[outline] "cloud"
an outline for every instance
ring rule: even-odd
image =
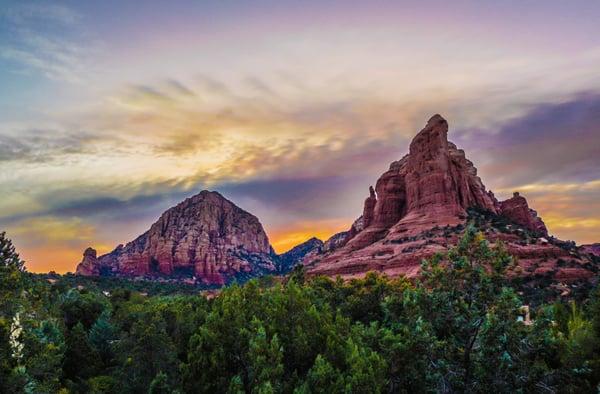
[[[273,83],[270,79],[242,80],[240,86],[204,76],[189,80],[166,78],[151,82],[125,85],[96,107],[63,118],[62,127],[50,128],[47,133],[30,131],[0,135],[0,160],[12,169],[3,185],[6,191],[0,210],[12,214],[0,216],[0,224],[10,230],[17,224],[35,225],[34,218],[53,218],[61,222],[78,221],[93,226],[98,244],[112,247],[144,232],[164,210],[203,189],[217,190],[260,219],[279,252],[297,240],[315,235],[325,238],[335,232],[346,229],[360,213],[367,190],[388,167],[407,152],[409,142],[433,112],[430,108],[445,107],[443,93],[426,103],[417,97],[411,103],[342,89],[314,96],[306,87]],[[521,116],[470,130],[452,117],[456,110],[445,116],[458,128],[449,134],[479,167],[485,185],[508,195],[513,187],[521,185],[532,206],[549,219],[550,230],[561,236],[583,240],[594,234],[595,222],[585,221],[582,212],[568,211],[562,216],[556,214],[561,208],[544,200],[544,196],[561,193],[582,204],[584,183],[593,181],[595,120],[597,95],[577,95],[567,102],[539,104]],[[587,236],[573,227],[560,226],[559,219],[574,219],[589,231]],[[560,158],[551,148],[553,144],[571,153]]]
[[[68,155],[81,154],[85,153],[90,154],[94,152],[93,142],[97,141],[99,137],[87,132],[69,133],[62,132],[55,130],[24,130],[20,132],[18,137],[0,134],[0,162],[7,162],[11,161],[33,163],[40,163],[58,160]]]
[[[496,187],[518,186],[523,184],[554,183],[558,182],[577,183],[591,181],[600,179],[600,93],[583,93],[576,95],[568,100],[556,103],[543,103],[533,107],[524,115],[509,121],[500,126],[497,132],[493,133],[484,130],[478,134],[466,136],[461,143],[477,159],[481,161],[480,169],[485,179],[493,179]]]
[[[360,177],[324,176],[320,177],[301,179],[275,179],[215,185],[215,188],[230,198],[242,207],[255,214],[266,224],[270,227],[288,226],[295,221],[344,219],[348,223],[360,214],[362,201],[367,192],[368,180]]]
[[[65,25],[73,25],[78,23],[81,19],[81,15],[72,9],[62,5],[56,4],[50,4],[34,3],[28,4],[23,3],[16,6],[6,7],[0,12],[0,16],[4,16],[15,23],[19,24],[26,23],[31,20],[46,21],[50,20]]]
[[[94,225],[81,219],[75,218],[63,219],[50,216],[42,216],[33,218],[28,218],[12,223],[7,229],[17,248],[25,262],[28,270],[35,272],[46,272],[53,270],[60,272],[73,271],[77,262],[81,260],[81,253],[87,246],[94,245],[102,251],[108,251],[109,247],[102,240]]]
[[[195,96],[196,94],[189,88],[180,82],[174,79],[168,79],[167,83],[171,90],[179,95],[184,96]]]
[[[207,75],[202,74],[198,74],[194,79],[199,86],[201,92],[209,95],[220,96],[228,96],[232,93],[225,83],[219,80]]]
[[[600,218],[597,213],[600,212],[600,181],[592,181],[579,184],[570,183],[566,184],[543,184],[525,185],[518,190],[524,190],[528,199],[544,220],[551,233],[563,239],[573,239],[580,243],[594,243],[600,241]]]
[[[140,190],[145,190],[145,193],[131,189],[134,194],[130,196],[120,196],[114,191],[117,196],[111,194],[111,190],[96,190],[88,185],[79,187],[58,185],[38,191],[33,197],[33,205],[36,209],[13,214],[0,215],[0,225],[8,225],[42,217],[51,217],[61,221],[75,218],[97,223],[110,223],[115,220],[145,220],[149,218],[157,218],[160,213],[196,191],[184,190],[174,185],[156,183],[151,185],[147,184],[147,189],[142,186]]]
[[[64,196],[57,198],[53,198],[49,195],[44,197],[49,201],[47,213],[58,217],[76,217],[109,223],[115,220],[146,220],[149,218],[158,218],[159,214],[171,206],[187,197],[196,191],[186,191],[175,188],[166,188],[151,194],[137,194],[130,198],[119,198],[108,196],[95,196],[72,199],[69,199]]]
[[[94,226],[84,222],[80,219],[60,219],[50,216],[42,216],[34,218],[28,218],[11,225],[11,236],[26,239],[28,244],[32,245],[49,244],[56,242],[79,245],[83,241],[89,242],[94,238],[95,232]]]
[[[83,81],[86,75],[90,74],[93,67],[86,61],[97,49],[98,43],[87,39],[81,24],[82,16],[70,8],[61,5],[45,4],[19,4],[6,7],[0,14],[0,22],[4,25],[0,29],[0,33],[6,34],[7,38],[0,47],[0,57],[26,67],[26,69],[14,68],[13,72],[26,72],[33,70],[37,71],[49,79],[74,83],[79,83]]]
[[[274,91],[266,82],[259,78],[255,77],[247,77],[244,81],[247,86],[251,89],[262,95],[272,96],[276,96],[276,93]]]
[[[177,104],[177,101],[182,101],[196,96],[195,92],[189,87],[174,79],[168,79],[155,85],[131,85],[127,87],[121,95],[116,97],[116,101],[130,108],[142,110],[156,106],[162,106],[166,104]]]

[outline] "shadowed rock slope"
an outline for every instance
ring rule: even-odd
[[[294,247],[288,251],[278,256],[278,269],[280,273],[286,273],[293,269],[295,265],[305,260],[308,260],[323,252],[324,247],[324,243],[316,237],[314,237]]]

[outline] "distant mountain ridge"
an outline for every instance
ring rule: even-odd
[[[296,265],[304,260],[322,253],[324,249],[324,242],[315,237],[313,237],[308,240],[294,247],[288,251],[278,256],[279,262],[280,272],[285,273],[290,271]]]

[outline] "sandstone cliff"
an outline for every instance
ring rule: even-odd
[[[500,203],[501,211],[502,214],[514,222],[529,230],[544,236],[548,236],[548,232],[542,219],[537,216],[537,212],[529,207],[526,199],[517,192],[515,192],[511,198]]]
[[[77,266],[77,273],[84,275],[97,275],[106,274],[128,276],[173,276],[194,277],[200,281],[210,284],[223,284],[237,275],[255,275],[275,271],[274,255],[267,236],[262,226],[256,217],[238,207],[216,192],[203,191],[163,213],[147,232],[125,245],[120,245],[110,253],[97,257],[95,250],[89,248],[85,251],[83,261]]]
[[[457,242],[468,221],[478,221],[480,228],[492,242],[503,241],[519,262],[520,268],[515,269],[514,275],[532,276],[553,274],[559,280],[576,280],[593,277],[595,271],[589,265],[589,260],[573,251],[567,244],[549,237],[544,223],[529,206],[525,198],[517,193],[510,199],[500,202],[484,186],[472,162],[466,158],[465,152],[447,140],[448,122],[439,115],[434,115],[412,141],[407,155],[390,165],[389,169],[377,180],[374,190],[371,186],[363,208],[363,229],[357,231],[349,230],[337,248],[327,249],[320,255],[305,263],[310,274],[339,275],[346,278],[359,277],[370,271],[377,271],[392,275],[418,276],[421,260],[446,250]]]

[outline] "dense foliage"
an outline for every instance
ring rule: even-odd
[[[470,227],[459,245],[447,254],[423,263],[423,277],[416,283],[369,274],[366,278],[347,282],[320,277],[307,279],[301,269],[294,270],[285,282],[265,278],[225,289],[212,299],[195,294],[156,291],[149,295],[124,286],[102,291],[96,285],[70,286],[72,279],[53,281],[26,273],[9,240],[0,234],[0,393],[86,393],[173,393],[281,393],[478,392],[596,392],[600,378],[600,299],[598,291],[579,304],[554,303],[535,308],[533,325],[522,323],[522,304],[516,292],[505,282],[504,270],[513,262],[502,248],[490,248],[483,236]]]

